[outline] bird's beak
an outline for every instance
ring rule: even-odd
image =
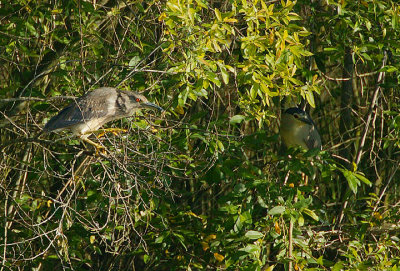
[[[153,103],[147,102],[140,104],[143,106],[141,107],[146,107],[150,108],[157,109],[162,112],[165,111],[163,108]]]
[[[302,116],[302,117],[298,119],[301,120],[301,121],[310,125],[313,125],[312,121],[306,116]]]

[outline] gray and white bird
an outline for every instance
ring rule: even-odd
[[[313,121],[309,115],[304,111],[298,108],[293,107],[288,109],[283,113],[281,117],[280,130],[280,134],[284,145],[288,148],[299,146],[306,150],[316,148],[321,149],[322,145],[321,138],[317,129]]]
[[[156,109],[163,111],[164,109],[155,104],[148,101],[146,97],[136,92],[130,91],[126,91],[109,87],[102,87],[87,93],[73,102],[48,121],[44,127],[43,131],[48,132],[68,129],[85,141],[99,148],[99,145],[88,139],[89,134],[95,131],[108,122],[130,116],[136,111],[143,109]]]

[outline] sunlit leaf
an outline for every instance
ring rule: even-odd
[[[364,176],[360,173],[354,173],[354,174],[359,180],[363,182],[369,186],[372,186],[372,182],[370,181]]]
[[[214,9],[217,20],[221,22],[222,21],[222,17],[220,12],[218,8],[216,8]]]
[[[319,221],[319,217],[315,214],[315,212],[307,208],[305,208],[304,207],[303,212],[309,216],[316,221]]]
[[[231,124],[237,124],[242,122],[245,118],[245,116],[241,115],[234,115],[236,116],[232,116],[229,121],[230,121]]]
[[[214,254],[214,258],[219,262],[223,261],[224,260],[224,256],[220,254],[215,252]]]
[[[246,232],[245,236],[250,239],[258,239],[263,238],[264,235],[260,232],[251,230],[247,232]]]
[[[276,215],[281,214],[286,210],[285,206],[277,206],[275,207],[274,207],[270,210],[268,212],[269,215]]]
[[[311,107],[315,108],[315,103],[314,96],[312,91],[306,91],[306,98],[308,103],[309,103]]]

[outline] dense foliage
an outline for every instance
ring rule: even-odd
[[[126,1],[59,1],[18,0],[10,2],[0,1],[0,207],[0,270],[329,270],[396,270],[400,264],[399,200],[400,176],[400,91],[398,85],[400,62],[400,4],[393,0],[322,1],[244,0],[207,1],[202,0]],[[93,139],[107,148],[102,154],[68,133],[39,134],[45,123],[74,98],[101,85],[142,92],[152,101],[165,108],[164,114],[145,111],[105,126],[124,128],[128,132],[91,135]],[[278,134],[281,109],[297,105],[305,106],[319,127],[324,150],[282,149]]]

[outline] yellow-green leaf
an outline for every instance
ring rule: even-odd
[[[214,9],[215,13],[215,14],[217,18],[217,20],[221,22],[222,21],[222,17],[220,11],[216,8]]]
[[[309,209],[305,208],[304,210],[303,208],[303,212],[312,218],[317,221],[319,221],[319,217],[315,214],[315,212]]]
[[[314,108],[315,108],[315,103],[314,96],[312,91],[306,91],[306,97],[307,101],[310,105],[311,106]]]

